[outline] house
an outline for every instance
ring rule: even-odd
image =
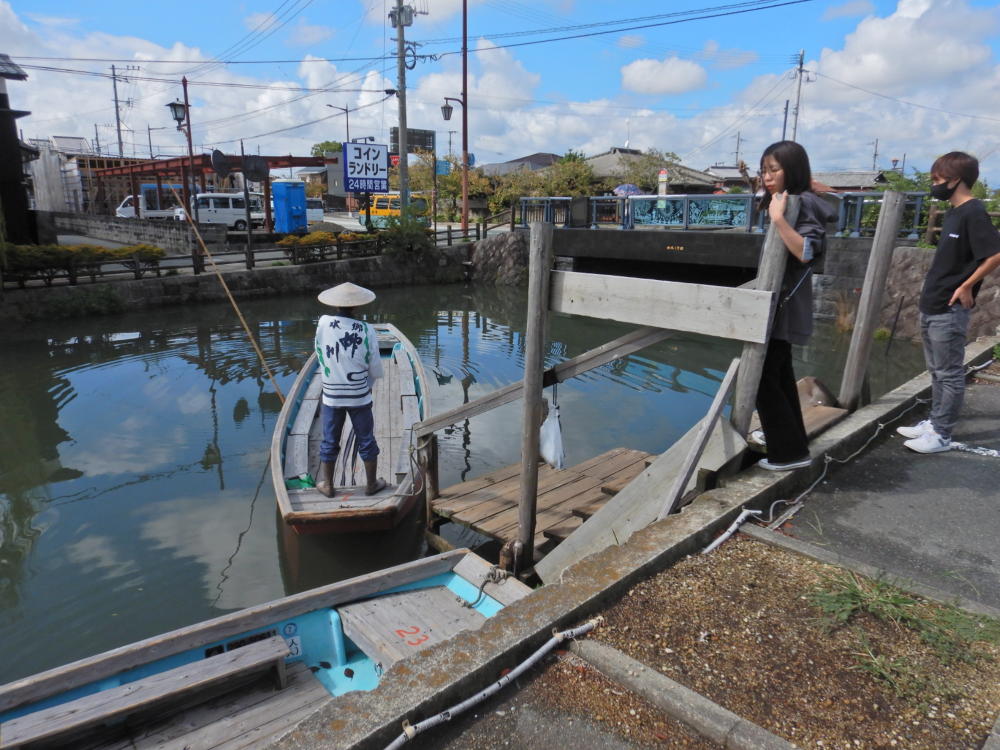
[[[34,233],[28,213],[28,205],[25,184],[25,159],[33,156],[33,152],[24,148],[18,135],[16,120],[31,113],[12,109],[7,92],[6,81],[25,81],[28,75],[5,54],[0,54],[0,225],[4,230],[4,237],[15,242],[25,243],[34,239]]]
[[[675,163],[664,163],[661,167],[667,170],[667,188],[669,193],[679,194],[702,193],[711,193],[715,188],[716,180],[710,174]],[[649,159],[640,150],[620,147],[613,147],[608,151],[586,159],[586,163],[590,166],[596,179],[601,180],[611,180],[623,177],[625,171],[622,167],[630,161],[641,163]],[[644,189],[654,189],[654,185],[643,185]]]
[[[481,167],[482,172],[487,176],[492,177],[502,176],[520,170],[536,171],[550,166],[559,161],[562,157],[553,153],[540,152],[504,162],[486,164]]]
[[[744,192],[750,191],[746,179],[743,175],[738,166],[730,166],[717,164],[706,168],[703,173],[710,175],[716,182],[716,189],[726,191],[736,187]],[[754,172],[748,172],[753,178]]]
[[[845,170],[843,171],[819,172],[814,171],[812,175],[815,182],[827,187],[833,192],[881,191],[887,189],[888,181],[883,170]]]
[[[94,170],[147,162],[143,159],[113,157],[96,154],[86,138],[71,136],[55,136],[42,139],[30,139],[30,145],[38,151],[39,157],[28,166],[29,201],[35,210],[79,212],[113,216],[117,206],[131,190],[127,176],[96,180]]]

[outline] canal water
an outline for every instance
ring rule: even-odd
[[[0,649],[0,683],[152,635],[307,588],[378,569],[426,554],[417,519],[390,534],[287,541],[277,520],[267,451],[280,404],[232,310],[224,304],[26,326],[0,334]],[[703,415],[738,344],[682,335],[558,386],[567,461],[572,464],[619,446],[661,453]],[[383,290],[369,311],[370,319],[394,323],[411,339],[425,363],[431,409],[441,412],[522,378],[526,299],[524,290],[454,286]],[[520,401],[460,423],[439,435],[442,487],[519,460]],[[243,303],[242,308],[284,393],[309,354],[319,306],[312,295]],[[624,333],[629,327],[596,320],[564,317],[552,320],[545,364],[552,365]],[[836,390],[850,335],[822,328],[796,364],[797,375],[817,375]],[[924,369],[919,347],[896,341],[887,356],[884,343],[875,345],[871,372],[874,393],[884,392]],[[469,531],[449,529],[452,542],[473,546],[480,541]]]

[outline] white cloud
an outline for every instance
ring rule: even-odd
[[[710,63],[716,70],[727,70],[736,69],[755,62],[759,59],[758,53],[751,50],[723,49],[716,40],[709,40],[705,44],[698,58]]]
[[[334,34],[334,29],[330,27],[318,25],[309,25],[304,22],[300,22],[294,29],[289,38],[290,43],[297,46],[308,46],[317,44],[331,38]]]
[[[875,7],[870,0],[849,0],[839,5],[827,7],[822,17],[822,21],[828,21],[843,18],[866,16],[875,12]]]
[[[75,26],[79,24],[80,19],[68,17],[57,17],[31,13],[25,13],[26,17],[39,24],[44,26],[57,27],[64,27]]]
[[[643,46],[646,42],[645,38],[640,35],[623,35],[618,38],[617,43],[619,47],[626,48],[637,48]]]
[[[274,17],[272,13],[253,13],[243,18],[243,26],[249,31],[265,30],[265,29]]]
[[[704,68],[696,63],[676,57],[669,57],[663,60],[641,59],[623,66],[621,70],[623,88],[636,93],[653,95],[678,94],[701,88],[707,80],[707,74]]]

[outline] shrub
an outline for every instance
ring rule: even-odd
[[[388,254],[403,253],[411,253],[422,255],[435,249],[434,243],[430,236],[424,223],[410,216],[402,216],[398,217],[390,216],[387,221],[386,227],[380,234],[384,248],[384,252]]]
[[[331,245],[336,243],[337,235],[333,233],[325,231],[315,231],[305,235],[298,239],[297,244],[300,246],[323,245]]]
[[[141,279],[145,271],[153,268],[159,276],[159,261],[166,255],[161,248],[143,243],[112,249],[113,257],[118,260],[127,268],[132,270],[136,279]]]
[[[294,247],[298,245],[299,238],[295,235],[290,234],[285,236],[281,239],[276,242],[277,245],[283,247]]]

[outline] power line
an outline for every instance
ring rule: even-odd
[[[901,99],[887,95],[853,84],[848,83],[819,72],[812,72],[817,76],[822,77],[844,86],[855,89],[874,96],[909,106],[950,115],[983,120],[994,122],[1000,122],[1000,118],[952,111],[928,105],[921,104]]]
[[[344,62],[378,62],[388,59],[395,59],[395,55],[332,58],[316,57],[289,59],[236,60],[231,59],[215,61],[222,65],[293,64]],[[207,64],[211,61],[182,60],[119,58],[64,57],[11,55],[11,59],[59,62],[133,63],[154,64],[170,64],[185,65],[195,63],[202,63]]]

